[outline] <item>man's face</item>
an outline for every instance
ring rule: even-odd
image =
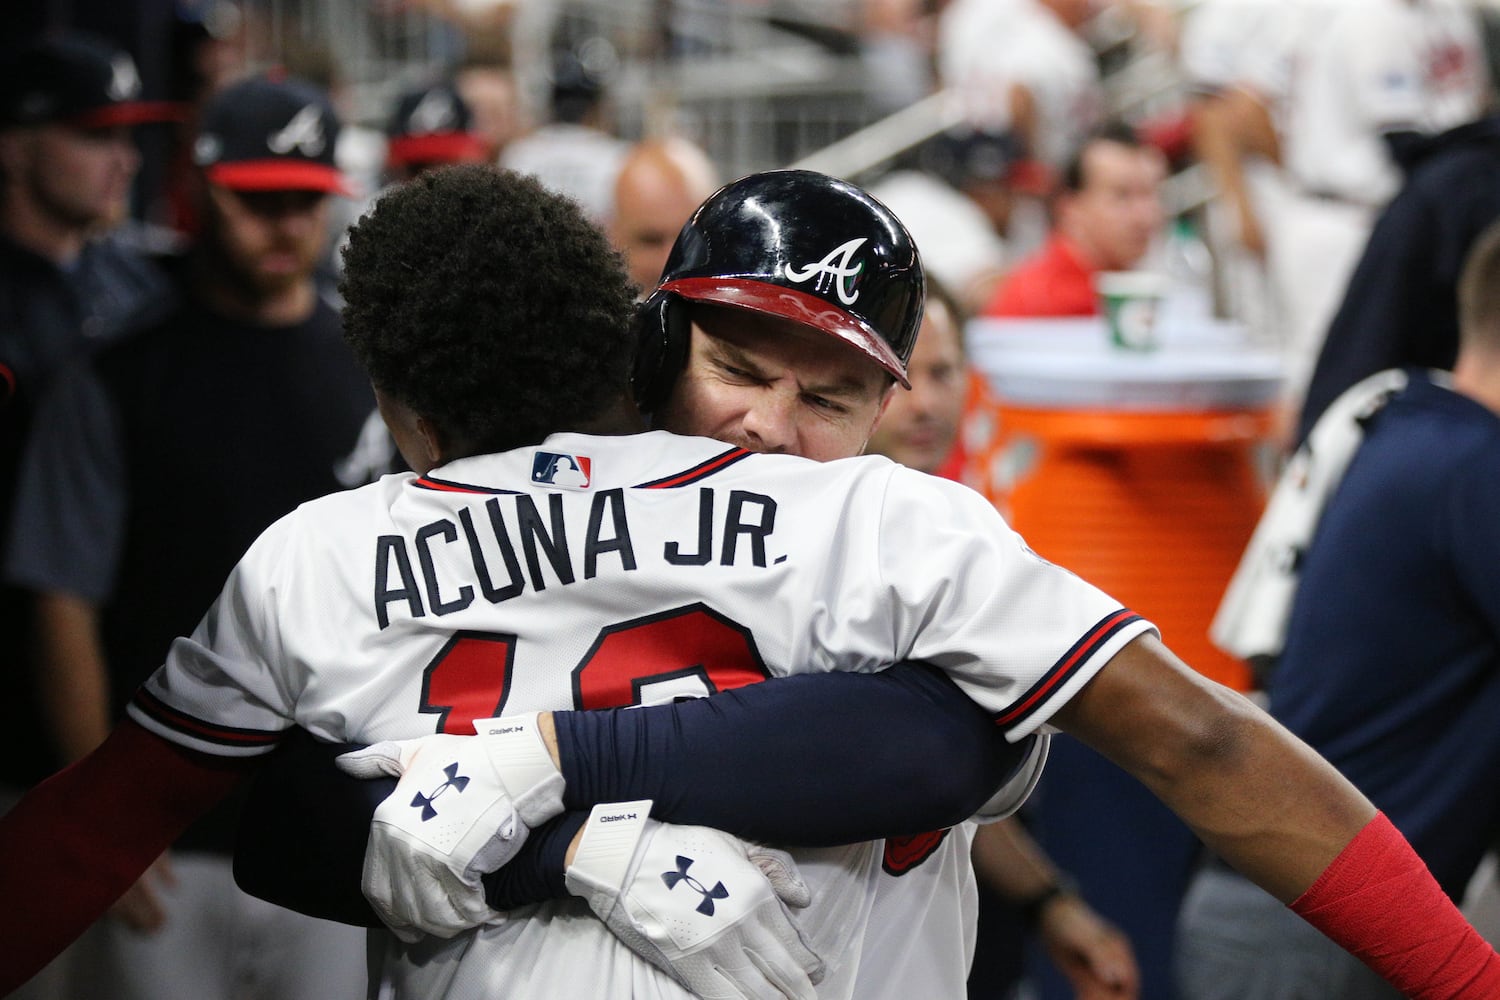
[[[241,192],[210,184],[208,188],[209,209],[204,235],[232,277],[244,289],[268,297],[285,291],[305,281],[313,272],[324,249],[328,230],[328,195],[312,191]]]
[[[949,455],[956,439],[965,396],[966,372],[957,322],[940,300],[929,297],[921,329],[908,368],[911,391],[896,390],[870,441],[869,450],[920,471],[933,473]]]
[[[640,288],[648,290],[655,287],[664,270],[671,248],[684,223],[705,197],[704,193],[687,185],[682,179],[659,170],[646,168],[634,170],[629,177],[622,177],[617,189],[609,233],[612,243],[624,256],[629,277]]]
[[[122,221],[127,212],[130,189],[141,160],[128,127],[83,129],[58,123],[17,130],[5,138],[5,172],[13,178],[10,196],[29,200],[37,211],[65,228],[83,230],[108,228]]]
[[[689,358],[664,407],[656,416],[658,426],[676,433],[710,437],[757,452],[796,454],[822,462],[861,454],[891,395],[892,379],[870,359],[835,337],[789,322],[738,309],[694,307]]]
[[[1153,149],[1135,148],[1114,142],[1102,141],[1093,143],[1083,156],[1083,190],[1065,195],[1060,218],[1064,230],[1091,256],[1100,270],[1124,270],[1136,266],[1148,251],[1164,220],[1159,190],[1166,170],[1160,154]]]

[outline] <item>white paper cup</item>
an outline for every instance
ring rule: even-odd
[[[1161,305],[1167,294],[1167,280],[1163,274],[1143,271],[1115,271],[1096,274],[1095,282],[1111,343],[1119,348],[1138,351],[1153,350],[1157,345],[1157,322]]]

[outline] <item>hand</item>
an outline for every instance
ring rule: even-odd
[[[167,914],[159,897],[162,888],[170,889],[176,885],[177,881],[167,854],[162,854],[108,910],[110,917],[120,921],[133,930],[147,935],[160,930],[166,923]]]
[[[659,823],[649,818],[650,800],[595,806],[565,877],[569,892],[584,899],[625,945],[704,1000],[815,998],[814,985],[823,978],[823,962],[805,944],[789,916],[787,906],[805,907],[812,899],[789,854],[747,842],[710,828]]]
[[[1139,973],[1130,943],[1124,934],[1093,911],[1082,898],[1065,892],[1049,901],[1042,910],[1037,929],[1044,947],[1054,963],[1069,981],[1078,1000],[1135,1000],[1139,995]]]
[[[399,779],[395,791],[376,808],[366,849],[362,888],[367,899],[389,928],[409,944],[425,933],[447,938],[500,916],[486,901],[481,878],[507,863],[524,842],[530,828],[561,812],[562,778],[536,732],[535,715],[475,722],[479,736],[467,737],[439,734],[414,740],[382,742],[337,758],[338,767],[356,777],[394,776]]]

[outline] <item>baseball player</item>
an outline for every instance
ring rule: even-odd
[[[173,818],[235,779],[180,747],[224,757],[262,754],[294,720],[326,739],[405,739],[472,718],[481,738],[433,737],[389,751],[413,795],[377,820],[394,845],[461,870],[503,863],[523,833],[580,803],[539,734],[554,722],[562,746],[573,715],[478,721],[483,713],[637,701],[709,674],[725,686],[806,666],[870,670],[900,657],[935,660],[1017,740],[1052,722],[1079,734],[1147,781],[1219,851],[1348,947],[1401,957],[1369,960],[1419,997],[1488,996],[1500,981],[1500,959],[1464,924],[1399,837],[1340,777],[1250,706],[1199,678],[1164,651],[1144,622],[1077,578],[1034,557],[977,494],[874,458],[822,464],[663,434],[633,435],[624,379],[630,348],[604,336],[628,308],[629,288],[612,257],[580,238],[576,209],[504,174],[454,168],[391,194],[356,231],[349,254],[347,329],[378,390],[383,412],[415,473],[304,505],[252,545],[194,637],[179,641],[134,704],[134,723],[83,764],[45,785],[0,824],[4,887],[38,902],[23,918],[7,913],[0,934],[27,958],[5,967],[1,987],[67,935],[80,910],[103,904]],[[698,917],[725,917],[775,915],[774,900],[715,868],[735,851],[698,830],[694,847],[656,853],[657,828],[639,803],[594,810],[567,867],[567,883],[606,923],[573,900],[550,902],[450,940],[392,947],[387,957],[400,991],[422,996],[491,994],[500,982],[511,995],[681,995],[672,981],[641,965],[606,925],[673,960],[714,945]],[[686,398],[714,379],[735,389],[702,419],[722,419],[749,399],[820,411],[822,425],[805,428],[810,451],[868,433],[910,348],[836,303],[861,295],[876,315],[901,314],[883,232],[843,238],[851,219],[817,218],[817,256],[799,252],[777,263],[785,282],[758,301],[782,317],[775,337],[758,336],[735,310],[696,308],[703,299],[754,297],[745,284],[684,272],[666,289],[659,349],[642,350],[637,384],[648,399],[681,378]],[[867,846],[799,856],[813,895],[799,922],[813,948],[843,964],[823,979],[826,992],[853,958],[837,950],[866,898]],[[589,485],[557,490],[537,476],[556,454],[578,459]],[[1390,887],[1425,909],[1420,938],[1402,924]],[[106,845],[79,814],[83,802],[116,816]],[[754,406],[753,434],[770,435],[777,407]],[[780,177],[768,177],[749,204],[773,202]],[[701,243],[683,247],[690,268],[713,249]],[[700,669],[660,672],[673,655]],[[503,329],[505,353],[480,347]]]
[[[1475,12],[1460,0],[1298,0],[1277,14],[1289,34],[1264,46],[1277,56],[1251,72],[1250,84],[1280,108],[1277,126],[1287,189],[1264,201],[1269,276],[1284,312],[1287,350],[1286,401],[1298,408],[1326,329],[1379,211],[1399,186],[1399,171],[1389,149],[1405,135],[1436,133],[1478,117],[1488,99],[1489,88]]]

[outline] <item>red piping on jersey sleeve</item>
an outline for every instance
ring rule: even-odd
[[[284,730],[270,731],[235,728],[216,725],[189,715],[163,702],[143,686],[137,692],[132,702],[143,712],[164,726],[205,741],[238,748],[274,746],[284,736]]]
[[[667,477],[641,484],[636,488],[653,489],[675,488],[697,482],[747,457],[753,453],[741,448],[733,448],[686,470]]]
[[[515,494],[514,490],[493,488],[464,484],[427,476],[422,476],[411,481],[413,486],[424,489],[443,492],[466,493],[488,495],[502,495]]]
[[[0,943],[0,996],[9,994],[36,973],[102,914],[191,823],[223,798],[248,772],[244,760],[229,761],[186,750],[126,719],[92,754],[41,783],[0,820]]]
[[[1014,705],[995,719],[996,725],[1005,726],[1014,724],[1029,714],[1047,697],[1093,655],[1119,630],[1132,622],[1139,620],[1140,616],[1127,609],[1120,609],[1097,623]]]

